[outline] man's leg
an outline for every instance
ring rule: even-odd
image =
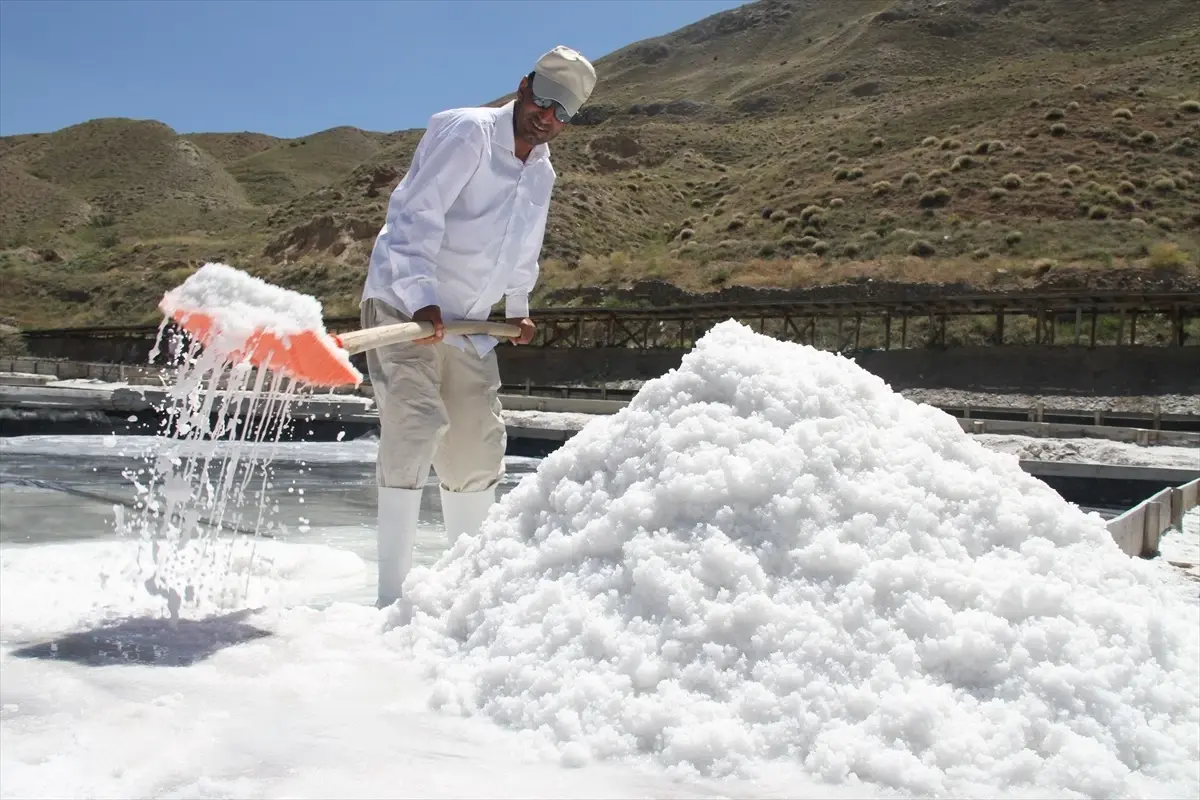
[[[498,397],[500,381],[496,354],[494,350],[481,359],[469,345],[465,352],[453,346],[444,346],[442,395],[450,424],[435,454],[433,464],[439,478],[439,487],[448,540],[451,546],[460,534],[472,535],[477,532],[496,496],[496,488],[505,471],[504,460],[507,438]]]
[[[379,569],[377,606],[384,608],[399,599],[401,586],[411,566],[422,491],[439,441],[447,429],[448,417],[440,396],[438,356],[433,346],[402,343],[366,351],[368,370],[379,415],[381,429],[376,468],[378,490],[377,521],[377,542]],[[363,328],[409,321],[399,311],[375,299],[367,299],[361,307]]]

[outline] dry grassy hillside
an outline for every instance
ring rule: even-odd
[[[1198,285],[1200,277],[1200,4],[1190,0],[1130,3],[1105,0],[762,0],[597,59],[600,83],[582,119],[552,146],[559,179],[544,252],[542,296],[563,304],[581,289],[659,279],[698,292],[729,286],[801,287],[860,278],[980,287],[1051,285]],[[257,134],[180,134],[158,123],[109,119],[41,135],[0,138],[0,272],[7,290],[0,298],[0,316],[24,326],[151,321],[159,295],[202,261],[221,258],[319,296],[332,314],[352,311],[388,194],[406,168],[421,131],[378,133],[340,127],[290,141]]]

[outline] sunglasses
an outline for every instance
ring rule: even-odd
[[[552,99],[540,97],[534,94],[530,89],[530,95],[535,106],[542,109],[554,107],[554,116],[557,121],[563,124],[569,123],[572,115],[568,113],[562,105],[556,101]]]

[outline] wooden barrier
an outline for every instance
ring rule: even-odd
[[[1108,521],[1107,526],[1110,534],[1121,549],[1132,557],[1151,557],[1158,553],[1160,535],[1167,530],[1180,527],[1185,513],[1200,504],[1200,478],[1182,485],[1163,489],[1122,514]]]

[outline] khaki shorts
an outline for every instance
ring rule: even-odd
[[[459,492],[481,491],[495,486],[503,476],[507,437],[499,400],[500,379],[495,349],[481,359],[469,343],[465,351],[443,342],[431,344],[400,343],[366,351],[368,371],[380,417],[381,431],[376,473],[379,487],[422,488],[432,466],[445,490]],[[360,307],[363,328],[411,321],[405,314],[375,298],[367,298]]]

